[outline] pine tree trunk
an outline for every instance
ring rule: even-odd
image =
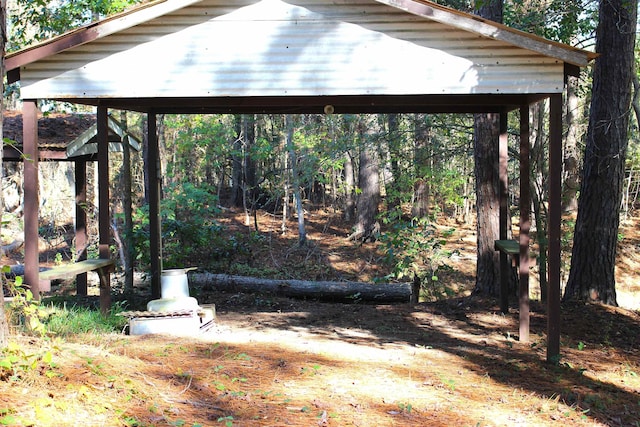
[[[546,206],[543,201],[548,199],[548,186],[546,182],[548,175],[548,166],[547,157],[545,149],[545,142],[548,138],[545,133],[545,125],[544,121],[545,113],[545,102],[540,102],[533,105],[530,117],[532,120],[532,146],[530,150],[530,155],[532,167],[531,189],[530,193],[532,197],[533,213],[536,226],[535,231],[538,244],[539,253],[537,260],[539,268],[540,299],[543,303],[547,301],[548,282],[547,269],[548,238],[547,229],[547,220],[548,216]]]
[[[124,222],[124,253],[123,268],[125,273],[124,292],[133,292],[134,288],[134,271],[133,264],[135,256],[133,238],[132,239],[133,227],[132,198],[131,153],[128,137],[125,137],[123,141],[123,162],[122,166],[123,176],[122,184],[123,188],[123,198],[122,202],[123,206]],[[126,112],[122,111],[121,122],[126,132],[128,130]]]
[[[289,199],[290,185],[289,180],[290,180],[288,160],[289,154],[285,151],[282,156],[283,158],[283,169],[285,173],[283,188],[283,198],[282,215],[281,232],[283,236],[287,230],[287,222],[290,216],[289,209]]]
[[[349,239],[365,241],[370,237],[375,239],[374,235],[379,226],[376,222],[380,197],[379,165],[377,152],[371,141],[368,140],[371,127],[366,124],[364,120],[360,124],[359,132],[362,143],[359,159],[358,184],[360,191],[357,200],[356,212],[357,216],[354,232]]]
[[[577,194],[579,186],[579,171],[578,132],[579,126],[576,122],[580,115],[578,109],[578,97],[576,91],[577,87],[577,79],[574,77],[568,79],[567,89],[565,120],[565,127],[566,131],[564,153],[564,176],[562,194],[562,208],[564,212],[574,212],[577,208]]]
[[[350,152],[346,151],[345,156],[344,168],[345,182],[344,188],[345,194],[345,221],[349,222],[354,219],[356,206],[354,195],[355,189],[355,179],[353,163],[353,159]]]
[[[233,144],[232,159],[232,174],[231,205],[239,208],[243,206],[243,182],[242,178],[243,152],[242,141],[243,137],[242,130],[242,122],[241,115],[234,115],[234,125],[236,134],[236,138]]]
[[[160,162],[161,180],[161,192],[160,196],[162,200],[162,189],[167,188],[169,183],[169,175],[165,173],[168,170],[167,165],[168,158],[167,154],[167,139],[165,136],[166,123],[165,122],[165,114],[157,114],[157,138],[159,153]]]
[[[499,253],[495,251],[494,244],[495,240],[499,239],[499,181],[498,160],[499,114],[476,114],[474,124],[474,136],[475,144],[474,149],[476,190],[477,230],[477,245],[478,253],[476,273],[476,282],[474,292],[492,296],[498,296],[500,291],[499,282],[500,273],[499,266]]]
[[[291,171],[293,192],[296,205],[296,209],[298,220],[298,235],[299,233],[298,244],[303,247],[306,243],[306,232],[304,218],[304,213],[300,191],[300,184],[298,176],[297,163],[297,159],[293,137],[294,129],[292,119],[289,115],[285,115],[286,139],[286,144],[290,160],[290,167]]]
[[[0,349],[6,347],[8,342],[9,330],[7,320],[5,314],[4,289],[5,275],[0,273]],[[4,61],[6,34],[6,0],[0,0],[0,76],[5,76],[5,71]],[[3,148],[4,142],[3,137],[3,114],[4,110],[3,99],[0,99],[0,184],[4,178],[3,157]],[[0,224],[4,213],[4,203],[2,190],[0,187]],[[4,93],[4,87],[3,82],[0,82],[0,93]]]
[[[402,180],[402,172],[398,161],[401,155],[399,149],[401,143],[399,131],[399,114],[387,114],[388,132],[388,136],[387,140],[388,144],[392,179],[390,184],[386,192],[387,208],[388,212],[399,212],[401,207],[401,196],[402,190],[401,186]]]
[[[475,114],[474,119],[474,149],[476,190],[477,230],[477,245],[478,253],[474,293],[494,296],[498,296],[500,292],[500,258],[494,247],[495,240],[499,239],[499,173],[498,169],[499,151],[498,141],[500,130],[499,114]],[[476,12],[479,16],[502,23],[503,7],[503,0],[490,0],[482,2]]]
[[[596,301],[617,306],[615,283],[615,265],[617,238],[626,154],[628,145],[628,128],[631,111],[631,91],[633,74],[637,0],[609,0],[600,2],[598,26],[596,36],[596,50],[600,55],[596,60],[593,76],[593,86],[582,183],[580,193],[570,273],[564,296],[564,300]]]
[[[430,124],[427,122],[428,118],[421,114],[415,116],[414,131],[414,153],[415,175],[416,179],[414,183],[413,195],[412,214],[412,218],[422,218],[427,216],[429,212],[430,185],[427,179],[427,174],[429,167],[428,163],[430,160],[429,152],[430,138]]]
[[[144,194],[143,201],[145,205],[149,205],[150,187],[150,182],[149,177],[147,172],[149,169],[149,149],[148,126],[148,115],[143,114],[142,125],[142,140],[143,174],[143,180]],[[91,168],[86,168],[88,172]]]

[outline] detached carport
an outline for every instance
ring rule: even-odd
[[[506,120],[509,111],[520,111],[521,179],[521,221],[519,243],[521,289],[528,290],[529,203],[528,183],[529,105],[550,98],[550,147],[548,359],[559,355],[560,273],[560,201],[562,158],[562,96],[566,75],[574,75],[594,57],[591,53],[553,42],[423,0],[360,0],[356,1],[302,0],[244,0],[229,2],[218,0],[170,0],[153,2],[6,56],[6,64],[9,82],[20,81],[23,104],[25,154],[36,158],[38,144],[35,126],[39,98],[96,106],[97,110],[98,163],[101,173],[108,172],[107,137],[108,109],[132,110],[148,114],[148,176],[151,183],[150,199],[152,297],[159,298],[162,258],[159,213],[159,171],[156,115],[168,113],[295,113],[499,113],[501,118],[500,161],[501,178],[500,240],[507,239]],[[25,188],[25,244],[26,282],[38,293],[38,250],[28,237],[38,235],[37,160],[25,166],[25,178],[37,184]],[[108,258],[110,235],[108,215],[100,215],[100,258]],[[520,299],[521,333],[528,332],[528,292]],[[101,212],[109,209],[108,185],[102,185],[99,196]]]

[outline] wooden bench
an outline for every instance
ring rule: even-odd
[[[519,262],[519,257],[520,251],[519,242],[515,240],[496,240],[494,243],[494,249],[510,256],[512,259],[513,266],[517,266]]]
[[[89,259],[81,261],[62,265],[46,270],[39,272],[40,285],[46,289],[50,289],[51,280],[68,278],[91,271],[96,271],[100,278],[100,288],[109,288],[108,278],[108,274],[114,269],[115,261],[111,259]]]
[[[520,248],[518,240],[495,240],[494,245],[494,249],[503,253],[511,257],[512,259],[512,265],[516,268],[519,264]],[[535,263],[536,255],[531,253],[531,250],[529,253],[529,259],[530,263]]]

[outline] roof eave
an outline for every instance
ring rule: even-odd
[[[23,66],[52,55],[126,29],[203,0],[155,0],[120,13],[86,25],[63,34],[5,55],[5,66],[10,83],[19,80],[19,68]]]
[[[573,47],[514,29],[499,23],[440,5],[427,0],[376,0],[376,1],[425,18],[471,32],[485,37],[510,43],[515,45],[562,61],[580,67],[586,67],[598,54]]]

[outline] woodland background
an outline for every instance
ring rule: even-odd
[[[289,232],[288,219],[296,217],[299,245],[307,243],[305,224],[312,209],[326,208],[354,226],[347,239],[359,242],[383,241],[391,273],[373,280],[411,280],[426,288],[437,277],[438,259],[452,255],[442,248],[434,226],[439,218],[451,219],[462,225],[476,221],[479,253],[475,292],[496,296],[498,255],[492,249],[495,231],[486,206],[491,204],[484,187],[497,194],[497,182],[489,161],[496,152],[495,117],[476,115],[391,114],[387,115],[166,115],[158,118],[163,177],[163,217],[164,267],[169,268],[194,264],[211,271],[231,272],[262,238],[256,212],[263,209],[282,219],[281,233]],[[605,251],[615,259],[618,220],[629,217],[638,204],[640,157],[637,128],[638,100],[632,89],[638,86],[637,55],[633,48],[635,37],[607,46],[602,58],[616,58],[619,64],[602,62],[600,81],[616,80],[619,87],[604,89],[613,98],[626,93],[627,107],[622,99],[622,121],[612,122],[611,128],[625,127],[619,134],[600,132],[597,107],[608,102],[600,92],[594,99],[594,66],[567,82],[564,113],[563,207],[565,211],[566,269],[568,275],[572,258],[589,266],[588,249],[598,241],[607,241]],[[625,1],[622,8],[600,8],[597,1],[578,0],[448,2],[444,4],[478,14],[528,32],[585,49],[596,49],[596,30],[600,24],[600,34],[623,33],[619,27],[603,28],[609,14],[635,29],[635,7]],[[143,151],[128,151],[111,157],[114,249],[126,274],[125,289],[132,289],[132,270],[145,271],[148,263],[147,217]],[[9,52],[130,6],[133,2],[66,2],[47,7],[29,0],[8,2],[8,48]],[[531,106],[531,184],[534,244],[536,248],[541,295],[544,301],[546,285],[546,201],[548,197],[546,102]],[[52,248],[72,226],[73,196],[64,192],[72,189],[68,165],[43,164],[41,205],[43,234]],[[599,301],[616,304],[613,267],[605,266],[587,278],[574,278],[568,297],[588,298],[588,281],[598,282]],[[20,222],[20,165],[5,165],[4,187],[6,218],[12,223]],[[518,176],[517,112],[509,115],[513,138],[510,144],[509,178],[512,214],[517,224]],[[247,240],[231,237],[219,220],[226,209],[241,209],[256,233]],[[592,169],[591,163],[605,156],[617,159],[607,165],[610,175],[601,175],[602,186],[583,186],[583,225],[575,226],[581,186],[592,182],[581,174]],[[112,114],[145,143],[143,116],[113,110]],[[41,107],[46,115],[57,112],[86,113],[76,106],[44,103]],[[6,109],[19,109],[18,87],[6,87]],[[589,230],[589,236],[578,236],[577,249],[586,247],[584,256],[570,257],[575,230]],[[56,262],[74,258],[78,249],[71,246],[53,257]],[[621,79],[606,73],[616,66],[630,71]],[[614,199],[588,201],[590,194],[605,194]],[[604,218],[596,218],[605,206],[609,212]],[[605,228],[607,239],[592,231]]]

